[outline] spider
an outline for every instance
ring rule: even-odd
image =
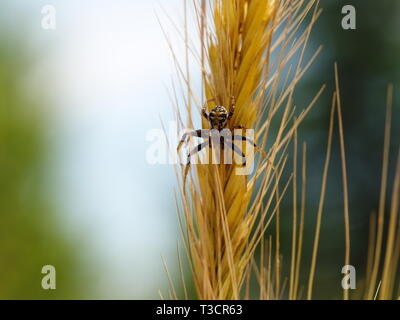
[[[216,105],[208,114],[207,112],[206,103],[215,99],[211,99],[206,102],[201,111],[202,116],[209,122],[211,129],[200,129],[184,133],[177,147],[178,152],[188,136],[199,137],[206,139],[206,140],[195,147],[188,153],[187,162],[184,173],[184,185],[185,187],[186,178],[190,165],[190,158],[203,149],[208,146],[212,147],[212,144],[220,144],[222,150],[225,146],[232,149],[232,151],[242,157],[242,166],[246,166],[246,157],[240,148],[234,144],[235,140],[245,141],[249,143],[266,157],[265,152],[261,149],[250,139],[245,136],[239,135],[232,135],[231,131],[228,128],[228,123],[234,114],[236,102],[236,98],[232,95],[229,113],[224,106]],[[232,129],[247,129],[241,125],[234,125]],[[228,130],[229,134],[225,134]],[[222,134],[216,134],[214,133],[224,133]]]

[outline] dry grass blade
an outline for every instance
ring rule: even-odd
[[[295,291],[295,279],[296,261],[297,263],[296,256],[297,234],[297,191],[298,193],[297,186],[297,150],[298,146],[297,129],[294,136],[294,148],[293,155],[294,153],[293,168],[293,204],[292,237],[292,248],[291,265],[290,276],[289,295],[289,299],[293,300],[296,299]]]
[[[392,108],[393,86],[389,86],[387,92],[387,102],[385,132],[384,144],[383,157],[383,162],[381,184],[381,188],[377,224],[377,228],[376,243],[374,253],[374,259],[370,279],[368,286],[366,298],[371,300],[374,296],[376,289],[376,282],[377,280],[380,262],[383,238],[384,218],[384,213],[385,205],[388,174],[389,158],[390,138],[391,126]]]
[[[346,165],[345,148],[343,128],[342,117],[341,105],[340,90],[339,82],[338,67],[336,62],[334,65],[335,83],[336,89],[337,107],[339,128],[340,146],[341,155],[342,171],[343,188],[344,208],[344,214],[345,236],[345,265],[350,265],[350,232],[349,209],[348,191],[347,172]],[[344,288],[343,294],[344,300],[349,300],[349,290]]]
[[[312,299],[312,294],[316,265],[318,249],[320,233],[321,223],[325,197],[329,165],[331,153],[332,140],[334,121],[334,114],[336,102],[336,93],[333,94],[331,113],[330,116],[330,120],[328,138],[327,150],[325,163],[323,173],[319,205],[318,209],[316,227],[313,249],[312,258],[310,269],[309,279],[308,284],[307,299],[310,300]]]
[[[299,297],[298,292],[300,272],[302,252],[303,243],[304,221],[305,214],[306,196],[306,180],[307,173],[306,166],[306,162],[307,156],[306,158],[307,150],[306,143],[303,143],[302,171],[302,175],[301,198],[301,208],[299,228],[298,243],[295,272],[293,297],[296,299]]]
[[[399,239],[399,231],[398,233],[399,226],[398,219],[400,187],[400,151],[398,155],[393,189],[389,221],[388,232],[386,244],[386,252],[384,260],[382,276],[382,285],[380,293],[380,299],[393,299],[393,289],[394,283],[396,279],[397,269],[397,265],[399,257],[399,246],[396,246],[396,239]]]

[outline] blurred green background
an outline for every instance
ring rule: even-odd
[[[160,48],[162,34],[153,13],[157,1],[151,1],[146,5],[138,1],[88,1],[83,5],[78,1],[55,1],[58,28],[54,31],[43,31],[40,26],[42,0],[27,5],[25,1],[2,1],[0,5],[0,299],[123,298],[158,298],[158,288],[165,290],[168,286],[160,255],[166,256],[174,279],[178,279],[176,242],[179,237],[172,190],[175,183],[172,166],[151,167],[138,155],[146,150],[145,132],[151,128],[160,127],[159,114],[165,119],[174,119],[163,85],[169,79],[171,60],[158,58],[160,50],[168,50],[164,43]],[[308,189],[302,282],[306,284],[326,146],[330,99],[333,89],[333,64],[336,60],[339,64],[348,168],[352,251],[351,262],[357,269],[358,281],[362,280],[366,260],[369,216],[378,205],[385,115],[386,88],[389,82],[395,84],[395,96],[390,169],[390,194],[395,158],[400,141],[400,96],[399,92],[400,64],[400,2],[396,0],[324,0],[321,4],[324,10],[312,33],[308,55],[320,44],[324,45],[323,52],[301,82],[295,94],[296,104],[305,107],[323,82],[329,87],[300,128],[298,140],[308,142]],[[315,298],[341,298],[341,269],[344,258],[344,238],[339,140],[335,133],[325,209],[323,217],[315,286]],[[291,199],[289,195],[283,205],[282,216],[284,262],[289,262],[291,237]],[[42,265],[55,265],[57,272],[57,290],[43,290],[40,285]],[[341,8],[347,4],[355,5],[357,12],[357,30],[341,29]],[[140,22],[147,28],[144,36],[129,14],[143,15],[146,19]],[[172,11],[181,6],[181,1],[163,3]],[[158,195],[159,201],[152,201],[154,193]],[[129,62],[135,58],[139,60],[135,65]],[[37,82],[47,87],[37,89]],[[80,43],[73,41],[81,35]]]
[[[78,244],[70,239],[65,238],[62,226],[56,215],[57,208],[47,193],[44,179],[46,170],[46,145],[44,129],[47,117],[39,105],[47,102],[30,94],[21,88],[26,71],[34,62],[35,58],[26,48],[22,34],[7,35],[0,31],[0,262],[0,299],[57,299],[83,296],[85,291],[81,289],[83,270],[79,269],[78,257],[74,252]],[[47,264],[57,266],[57,285],[63,288],[62,290],[43,290],[40,285],[42,267]]]

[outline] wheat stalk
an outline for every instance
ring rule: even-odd
[[[264,148],[268,145],[268,159],[260,158],[255,164],[254,176],[236,175],[237,164],[199,164],[189,173],[192,178],[187,181],[189,192],[185,192],[185,185],[181,182],[182,213],[181,227],[198,297],[202,299],[241,299],[243,285],[252,267],[256,268],[253,259],[257,246],[264,247],[264,232],[270,224],[291,181],[285,181],[283,190],[278,190],[287,157],[287,148],[299,125],[323,91],[323,86],[311,102],[294,117],[293,93],[297,84],[318,54],[321,48],[303,66],[303,55],[312,27],[320,13],[315,1],[216,0],[209,3],[205,1],[194,1],[196,21],[199,28],[200,51],[192,47],[185,52],[191,52],[200,64],[205,97],[200,99],[191,91],[189,75],[183,66],[177,67],[187,94],[185,99],[188,123],[192,127],[192,112],[201,108],[203,100],[208,108],[218,104],[229,107],[232,95],[236,98],[235,114],[229,124],[231,130],[235,124],[255,129],[255,141]],[[260,284],[267,278],[271,284],[267,290],[261,290],[264,298],[278,297],[280,275],[271,276],[270,270],[272,263],[271,248],[268,255],[269,272],[261,268],[259,275]],[[292,273],[290,288],[294,295],[296,283],[295,278],[297,266]],[[279,126],[274,137],[268,133],[272,122],[276,122]],[[311,17],[308,25],[301,31],[301,26],[310,12]],[[189,42],[185,31],[183,36],[187,47]],[[208,129],[208,124],[203,118],[202,127]],[[293,57],[297,51],[300,57],[294,62]],[[266,247],[273,247],[270,240]],[[253,192],[257,181],[257,191]],[[297,257],[293,262],[296,266]],[[194,111],[193,105],[198,105]]]

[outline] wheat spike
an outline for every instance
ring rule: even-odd
[[[311,29],[320,13],[315,1],[235,0],[194,1],[196,21],[199,28],[200,52],[190,49],[200,63],[204,93],[203,100],[193,95],[187,73],[179,66],[178,71],[186,88],[186,112],[195,111],[189,101],[194,101],[200,111],[204,100],[209,112],[216,104],[230,108],[232,96],[237,100],[234,114],[228,125],[231,130],[237,125],[255,130],[255,140],[262,150],[268,145],[267,154],[254,162],[255,170],[251,176],[237,174],[239,166],[235,164],[199,164],[191,167],[186,185],[181,182],[183,219],[182,230],[198,297],[202,299],[240,299],[244,281],[250,271],[255,252],[274,216],[292,179],[285,181],[283,190],[278,190],[287,157],[287,148],[299,125],[323,91],[323,86],[308,106],[294,116],[295,109],[292,96],[297,84],[319,52],[320,47],[309,61],[303,65],[303,55]],[[268,266],[259,270],[259,282],[269,282],[262,294],[262,298],[276,298],[281,295],[273,290],[281,287],[273,282],[275,278],[279,282],[280,276],[272,274],[272,239],[268,243]],[[273,139],[269,131],[272,120],[278,122],[278,129]],[[300,26],[311,11],[310,23],[299,34]],[[293,57],[296,52],[301,53],[297,63],[293,68]],[[203,117],[202,128],[209,129],[209,124]],[[251,153],[245,152],[249,164],[252,160]],[[187,175],[182,167],[182,180]],[[187,115],[188,120],[190,126],[192,117]],[[273,53],[277,58],[271,59]],[[210,148],[207,153],[213,152]],[[258,185],[255,191],[256,180]]]

